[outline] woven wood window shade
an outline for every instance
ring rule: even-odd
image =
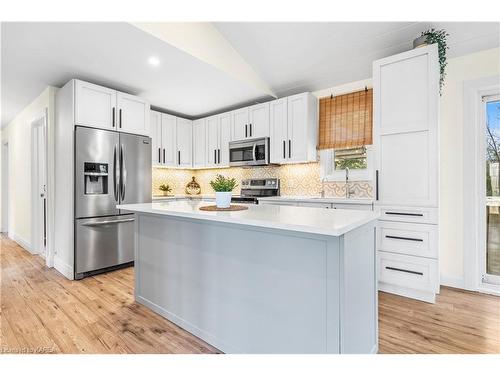
[[[373,100],[373,89],[364,90],[343,95],[321,98],[320,102],[319,131],[319,140],[318,149],[341,149],[357,147],[372,144],[372,122]]]

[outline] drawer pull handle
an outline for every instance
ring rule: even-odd
[[[423,239],[415,238],[405,237],[397,236],[385,235],[386,238],[394,239],[405,240],[412,241],[423,242]]]
[[[397,271],[402,272],[423,276],[423,274],[422,272],[414,271],[398,268],[386,266],[385,268],[389,270]]]
[[[394,212],[390,212],[388,211],[384,214],[389,215],[396,215],[409,216],[413,216],[420,217],[424,216],[423,214],[419,213],[408,213]]]

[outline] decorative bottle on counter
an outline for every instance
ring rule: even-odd
[[[193,176],[191,181],[186,185],[186,194],[191,195],[199,195],[201,192],[201,188],[197,181],[196,181],[194,176]]]

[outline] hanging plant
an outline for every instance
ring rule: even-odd
[[[440,69],[440,96],[442,93],[442,88],[444,84],[444,80],[446,75],[445,69],[447,65],[446,52],[448,48],[446,39],[449,35],[444,29],[438,30],[432,28],[428,30],[421,33],[421,36],[414,41],[414,46],[416,47],[423,42],[427,44],[431,44],[438,43],[438,53]]]

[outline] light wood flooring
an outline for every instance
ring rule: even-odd
[[[133,302],[133,267],[77,281],[68,281],[56,271],[45,267],[43,259],[32,255],[7,238],[1,237],[0,258],[1,266],[0,353],[217,353],[216,349],[146,308]],[[379,353],[500,353],[500,297],[477,294],[444,287],[434,305],[384,293],[379,293]]]

